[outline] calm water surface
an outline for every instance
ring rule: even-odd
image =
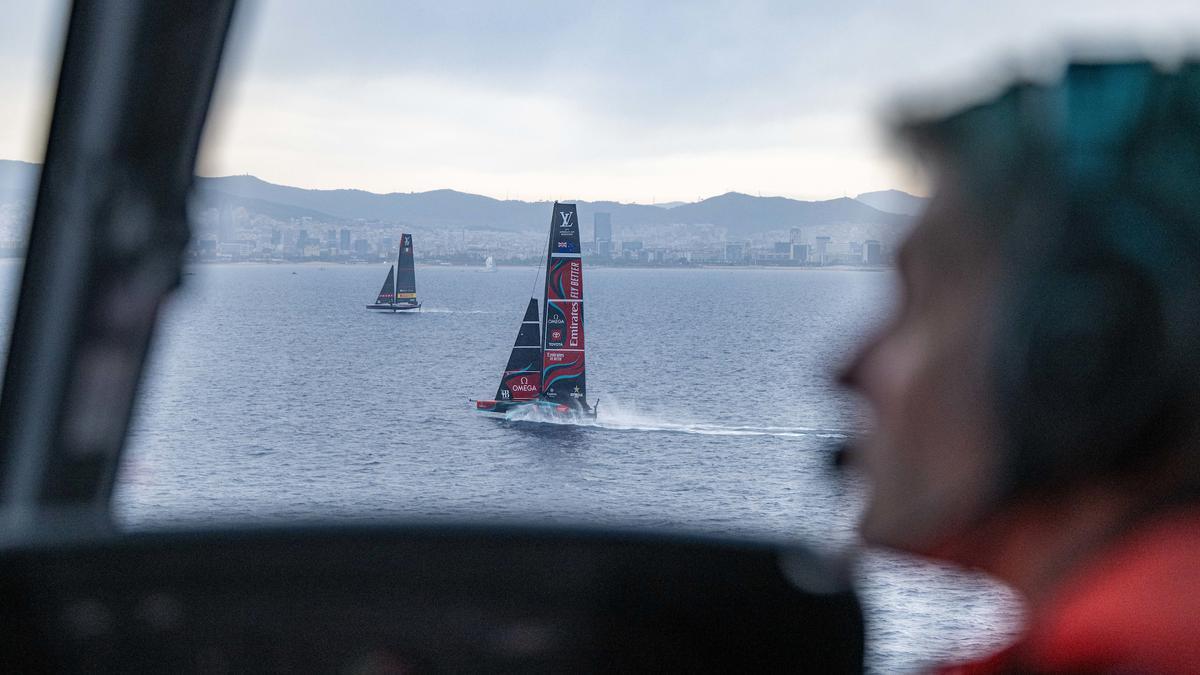
[[[805,539],[824,547],[849,546],[860,501],[860,488],[829,470],[829,448],[861,425],[849,396],[831,384],[830,375],[856,340],[881,319],[893,285],[887,272],[816,270],[682,270],[588,269],[585,278],[589,399],[600,399],[600,417],[586,427],[496,420],[472,413],[468,397],[492,397],[534,281],[530,269],[502,268],[493,275],[469,268],[419,268],[417,289],[426,306],[420,314],[378,314],[365,311],[387,271],[386,265],[212,265],[196,267],[166,313],[121,472],[115,511],[129,528],[280,517],[502,519],[564,523],[586,522]],[[876,672],[908,671],[995,648],[1010,634],[1019,610],[1006,592],[983,581],[898,557],[870,555],[860,565],[860,584],[869,622],[870,664]],[[11,289],[17,265],[3,264],[5,284]]]

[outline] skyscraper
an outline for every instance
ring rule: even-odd
[[[824,265],[828,263],[829,245],[831,241],[831,237],[827,236],[818,236],[816,239],[816,250],[815,254],[817,264]]]
[[[612,242],[612,237],[611,214],[606,212],[596,212],[594,215],[594,243],[598,243],[603,241]]]
[[[730,263],[741,263],[745,262],[749,248],[748,242],[727,242],[724,249],[724,261]]]
[[[882,255],[881,242],[877,240],[867,240],[864,245],[864,263],[868,265],[875,265],[882,264]]]

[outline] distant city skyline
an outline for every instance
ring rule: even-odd
[[[1011,1],[1003,3],[869,2],[603,3],[573,5],[554,2],[344,2],[253,0],[242,2],[197,171],[204,176],[251,174],[272,182],[308,188],[355,188],[381,193],[451,189],[498,198],[527,200],[576,199],[641,203],[688,202],[729,192],[818,200],[893,188],[924,195],[925,181],[909,160],[889,145],[885,125],[899,95],[933,91],[959,102],[1057,55],[1053,47],[1070,36],[1115,36],[1134,53],[1168,58],[1199,43],[1200,5],[1192,0],[1148,0],[1134,5],[1116,0]],[[38,162],[42,153],[67,2],[0,2],[0,144],[0,157]]]

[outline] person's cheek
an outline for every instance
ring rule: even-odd
[[[927,357],[923,352],[924,342],[917,327],[907,324],[901,324],[880,344],[874,355],[871,371],[871,400],[876,416],[876,424],[881,437],[901,443],[912,437],[912,425],[920,423],[920,415],[923,402],[916,396],[920,383],[920,374]]]
[[[864,536],[879,541],[895,541],[906,527],[904,514],[908,513],[914,490],[920,490],[923,467],[914,455],[919,451],[920,425],[924,415],[917,414],[924,403],[913,397],[922,365],[927,357],[921,352],[925,343],[911,326],[898,326],[896,330],[877,343],[869,361],[864,363],[862,389],[870,402],[874,415],[874,427],[861,444],[857,463],[869,485],[867,511],[864,515]]]
[[[989,431],[985,375],[979,368],[986,350],[981,338],[987,329],[968,313],[960,311],[946,316],[943,322],[930,322],[926,333],[913,353],[921,356],[915,360],[904,398],[903,428],[906,434],[897,443],[904,448],[903,467],[889,467],[904,474],[907,540],[903,546],[913,552],[927,553],[939,542],[968,535],[972,524],[989,505],[992,491],[989,479],[997,458]]]

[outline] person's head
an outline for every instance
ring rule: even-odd
[[[871,491],[860,528],[867,542],[934,555],[971,539],[982,523],[1036,500],[1047,503],[1084,486],[1125,485],[1145,491],[1146,503],[1168,499],[1200,485],[1197,421],[1200,416],[1200,63],[1164,70],[1147,63],[1072,65],[1057,84],[1016,84],[992,100],[944,117],[904,123],[899,132],[930,165],[936,180],[931,202],[897,256],[903,295],[896,315],[859,353],[845,373],[845,383],[863,395],[874,413],[874,428],[855,449],[854,462],[864,471]]]

